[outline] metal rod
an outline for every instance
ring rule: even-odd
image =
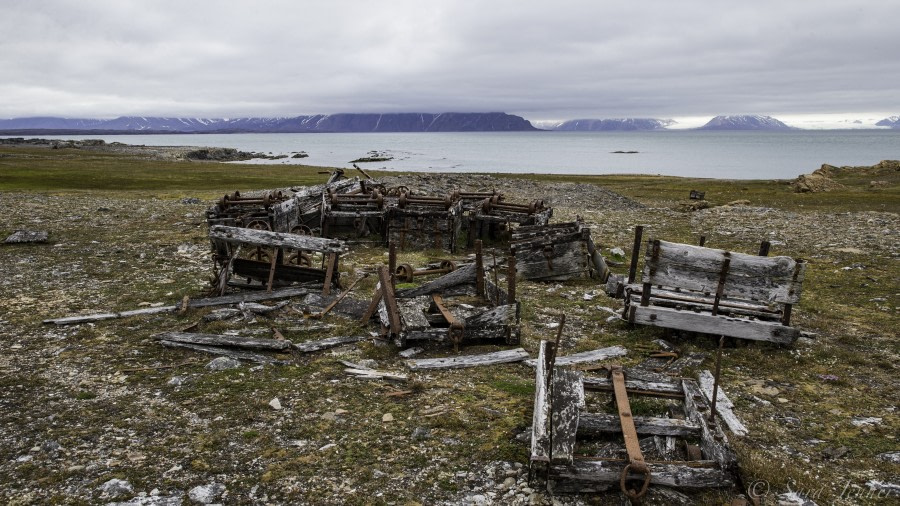
[[[711,402],[711,407],[709,417],[709,421],[711,425],[716,425],[715,417],[716,405],[719,381],[721,365],[722,350],[724,345],[725,336],[723,334],[720,338],[717,353],[715,374]]]

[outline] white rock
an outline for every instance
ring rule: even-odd
[[[279,399],[276,397],[271,400],[268,404],[272,409],[277,410],[281,410],[282,406]]]
[[[391,413],[387,413],[382,416],[382,421],[385,422],[390,422],[394,421],[394,418],[392,414]]]
[[[241,361],[228,357],[218,357],[210,361],[206,366],[206,368],[213,371],[218,371],[236,368],[241,366]]]
[[[195,487],[188,492],[188,497],[192,502],[202,504],[210,504],[220,497],[226,490],[225,485],[214,482],[209,484]]]
[[[870,425],[880,425],[882,422],[882,418],[878,417],[856,417],[851,420],[851,423],[855,426],[860,427]]]
[[[102,484],[100,487],[103,497],[113,498],[133,494],[133,486],[127,481],[115,478],[113,478]]]

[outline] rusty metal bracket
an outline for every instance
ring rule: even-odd
[[[621,365],[611,365],[610,372],[610,378],[613,384],[614,394],[626,449],[628,461],[622,472],[620,479],[620,486],[622,491],[633,503],[639,501],[646,494],[651,478],[651,474],[642,454],[638,437],[634,424],[626,389],[624,372]],[[630,471],[639,474],[643,474],[643,482],[640,489],[629,488],[626,483]]]
[[[432,294],[432,299],[436,307],[443,317],[449,324],[449,337],[454,346],[454,350],[458,352],[459,350],[459,345],[463,342],[465,326],[463,322],[458,321],[446,307],[440,294]]]

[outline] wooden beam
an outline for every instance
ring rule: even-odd
[[[564,466],[557,465],[551,468],[552,482],[548,484],[552,493],[599,491],[612,486],[618,487],[622,471],[626,464],[621,461],[592,461],[576,460],[572,465]],[[651,485],[693,489],[729,487],[733,485],[733,479],[729,473],[714,467],[695,467],[688,465],[652,463],[649,466],[651,477]]]
[[[684,420],[667,418],[634,416],[634,423],[637,433],[644,435],[673,436],[698,436],[700,432],[700,427]],[[619,418],[615,415],[604,414],[582,413],[576,430],[579,437],[592,437],[612,433],[617,434],[621,433],[621,426]]]
[[[611,358],[623,356],[627,354],[627,349],[621,346],[613,346],[595,350],[587,351],[564,356],[556,356],[555,365],[567,365],[592,362],[605,360]],[[525,361],[525,364],[535,368],[537,363],[537,359],[530,359]]]
[[[265,247],[272,247],[340,254],[347,253],[349,249],[345,242],[341,240],[269,231],[218,225],[210,227],[209,236],[212,241],[220,241],[233,244],[246,244]]]
[[[745,319],[721,315],[713,316],[709,313],[696,313],[692,311],[681,311],[671,308],[656,306],[645,307],[632,305],[628,309],[628,320],[635,323],[709,334],[772,342],[782,344],[791,344],[799,337],[800,331],[795,328],[785,326],[778,322]]]
[[[209,346],[223,346],[258,350],[279,351],[283,351],[288,350],[291,346],[290,342],[282,340],[273,339],[199,333],[171,332],[165,332],[154,335],[152,339]]]
[[[458,368],[464,368],[488,365],[517,362],[521,361],[528,357],[528,352],[521,348],[477,355],[471,355],[429,359],[415,359],[407,360],[407,366],[413,370],[435,369]]]

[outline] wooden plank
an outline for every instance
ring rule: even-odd
[[[408,367],[413,370],[458,368],[464,368],[505,363],[519,362],[525,359],[529,356],[527,351],[522,348],[515,349],[483,354],[450,357],[429,359],[412,359],[406,361]]]
[[[230,243],[239,243],[267,247],[273,247],[341,254],[346,253],[350,250],[344,241],[318,237],[235,227],[228,227],[220,225],[215,225],[210,228],[209,236],[212,240]]]
[[[720,272],[726,259],[730,260],[729,273],[723,293],[727,298],[757,300],[794,304],[799,301],[806,264],[785,256],[763,257],[664,241],[651,241],[648,246],[642,282],[704,293],[716,293],[718,285]]]
[[[290,348],[291,344],[288,341],[272,339],[201,333],[171,332],[165,332],[153,335],[153,339],[210,346],[222,346],[261,350],[278,351],[284,351]]]
[[[799,330],[791,327],[784,326],[779,322],[753,320],[731,317],[723,315],[713,316],[708,313],[697,313],[689,311],[679,311],[675,309],[655,306],[646,307],[631,305],[628,309],[628,320],[634,323],[690,331],[694,332],[787,344],[793,343],[799,336]]]
[[[162,340],[158,342],[164,346],[176,348],[184,348],[222,356],[226,356],[240,360],[246,360],[260,363],[277,364],[290,364],[290,361],[278,360],[268,356],[260,354],[233,350],[215,346],[208,346]]]
[[[735,466],[737,461],[735,455],[728,446],[728,441],[724,432],[719,425],[711,425],[708,420],[710,408],[696,381],[685,378],[682,382],[684,397],[686,419],[695,424],[700,426],[701,430],[700,437],[700,445],[704,458],[716,461],[722,469],[731,469]]]
[[[274,273],[274,281],[286,283],[304,283],[308,282],[323,283],[325,279],[325,271],[315,268],[284,264],[275,264]],[[270,262],[266,262],[240,258],[234,260],[232,271],[234,276],[242,277],[246,277],[263,282],[267,282],[272,272]]]
[[[548,350],[548,341],[541,340],[539,347],[535,381],[535,393],[533,413],[530,461],[545,462],[549,463],[551,454],[551,426],[550,369],[547,364]]]
[[[550,454],[552,463],[572,463],[576,441],[576,433],[579,422],[579,415],[584,406],[585,399],[581,372],[555,367],[551,380],[551,445]]]
[[[700,427],[684,420],[669,418],[635,416],[634,423],[637,433],[643,435],[672,436],[698,436],[700,432]],[[600,435],[612,433],[617,434],[621,433],[621,425],[618,415],[582,413],[577,428],[578,437],[595,437]]]
[[[418,287],[397,292],[397,297],[402,298],[410,298],[437,293],[445,295],[446,290],[459,285],[463,285],[475,282],[476,267],[474,263],[460,267],[453,271],[437,278],[431,280]]]
[[[625,380],[626,390],[628,394],[678,398],[683,397],[683,389],[681,385],[675,382],[655,382],[627,379]],[[612,383],[608,378],[585,377],[583,382],[586,390],[593,390],[611,392],[613,391]]]
[[[555,364],[561,366],[575,364],[592,362],[605,360],[611,358],[623,356],[627,354],[627,349],[621,346],[613,346],[604,348],[577,353],[569,355],[556,357]],[[525,361],[525,364],[535,368],[537,363],[537,359],[530,359]]]
[[[718,386],[716,398],[716,411],[732,433],[738,436],[746,436],[749,432],[747,428],[739,418],[733,413],[734,404],[727,396],[720,383]],[[700,388],[707,400],[711,403],[714,380],[713,374],[708,370],[702,370],[699,375],[699,384]]]
[[[323,283],[322,296],[329,296],[333,278],[337,273],[338,254],[333,252],[327,254],[326,263],[327,263]]]
[[[519,305],[516,303],[503,305],[492,308],[465,319],[464,323],[466,328],[489,328],[504,327],[512,325],[518,325],[519,321]]]
[[[427,296],[422,296],[410,299],[398,299],[397,303],[401,318],[404,330],[421,330],[429,328],[430,325],[425,313],[430,304],[431,298]]]
[[[386,311],[391,334],[399,335],[402,330],[402,324],[398,307],[390,277],[386,266],[380,265],[378,269],[379,282],[382,290],[382,302]]]
[[[675,302],[691,303],[709,310],[714,302],[714,297],[698,292],[667,290],[663,288],[654,287],[650,300],[665,299]],[[720,303],[720,312],[724,308],[745,310],[748,314],[756,316],[757,314],[771,318],[778,318],[781,313],[780,304],[766,303],[759,301],[747,301],[736,299],[722,299]],[[642,284],[632,284],[625,287],[628,293],[632,296],[632,300],[638,299],[642,292]]]
[[[558,493],[586,492],[604,490],[609,487],[618,488],[620,477],[625,465],[624,461],[577,460],[570,466],[555,465],[551,467],[552,482],[547,485],[551,492]],[[730,487],[733,483],[733,479],[729,473],[714,467],[701,467],[684,464],[649,463],[652,485],[691,489]]]
[[[347,344],[355,343],[361,341],[366,340],[367,336],[336,336],[319,340],[303,342],[296,342],[292,343],[294,348],[299,352],[308,353]]]

